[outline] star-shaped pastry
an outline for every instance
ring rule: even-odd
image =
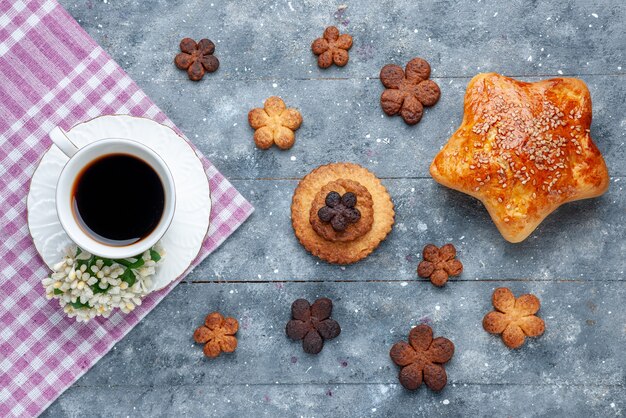
[[[584,82],[573,78],[556,78],[532,83],[522,82],[494,73],[476,75],[468,84],[465,97],[463,122],[431,164],[430,173],[439,183],[477,198],[484,204],[501,234],[510,242],[520,242],[529,236],[542,220],[561,205],[571,201],[600,196],[608,189],[609,179],[607,168],[603,158],[590,136],[589,130],[592,117],[590,94]]]

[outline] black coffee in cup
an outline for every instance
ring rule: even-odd
[[[165,203],[165,192],[160,177],[150,165],[139,158],[126,154],[107,154],[93,161],[82,170],[77,177],[72,187],[72,205],[74,216],[85,232],[101,243],[116,246],[131,245],[148,236],[157,226],[163,214]]]

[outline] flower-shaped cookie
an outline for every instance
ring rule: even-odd
[[[381,105],[384,112],[390,116],[400,113],[405,122],[410,125],[416,124],[421,120],[424,106],[433,106],[439,100],[440,94],[439,86],[433,81],[429,79],[431,69],[429,63],[421,58],[415,58],[408,62],[404,71],[400,66],[393,64],[388,64],[381,69],[380,80],[386,88],[381,95]]]
[[[327,298],[320,298],[310,305],[308,301],[303,299],[298,299],[292,303],[292,319],[286,324],[286,333],[288,337],[294,340],[302,340],[303,349],[306,353],[313,354],[317,354],[322,350],[324,341],[330,339],[337,337],[341,331],[339,324],[334,320],[330,318],[332,311],[332,301]]]
[[[483,319],[483,327],[487,332],[495,334],[502,334],[502,339],[505,345],[512,349],[520,347],[524,344],[526,336],[531,337],[541,336],[546,328],[543,320],[535,315],[540,308],[540,302],[538,298],[531,294],[525,294],[516,299],[512,292],[507,288],[497,288],[492,295],[492,303],[496,310],[489,312]]]
[[[317,235],[325,240],[333,242],[348,242],[357,240],[362,237],[370,231],[374,222],[373,203],[372,196],[365,187],[356,181],[344,179],[340,179],[326,183],[316,194],[310,207],[309,218],[309,224]],[[326,198],[333,192],[342,195],[353,194],[356,199],[354,209],[358,211],[358,220],[355,213],[349,208],[345,208],[344,210],[352,220],[356,219],[355,223],[348,223],[343,231],[339,231],[333,228],[332,223],[323,221],[320,217],[320,211],[322,211],[322,218],[327,219],[322,209],[327,206]],[[349,198],[347,203],[352,204]]]
[[[234,352],[237,347],[237,339],[234,335],[238,332],[238,324],[237,320],[231,317],[224,318],[219,312],[212,312],[205,319],[205,324],[196,329],[193,336],[195,342],[201,344],[205,344],[203,351],[206,356],[212,358],[218,357],[222,351],[229,353]]]
[[[322,38],[317,38],[312,44],[312,50],[315,55],[318,55],[318,66],[322,68],[328,68],[334,63],[338,66],[342,67],[348,63],[349,59],[348,51],[352,45],[352,37],[347,34],[340,35],[338,29],[334,26],[328,26],[325,30]]]
[[[203,78],[205,72],[211,73],[216,71],[219,67],[219,60],[213,55],[215,48],[214,43],[207,39],[201,39],[197,44],[192,38],[184,38],[180,43],[180,50],[183,51],[175,56],[175,64],[179,69],[186,70],[190,80],[197,81]]]
[[[456,250],[453,244],[449,243],[440,248],[432,244],[426,245],[423,250],[423,261],[420,262],[417,269],[418,276],[424,278],[429,278],[432,284],[439,287],[445,286],[450,276],[456,276],[462,273],[463,267],[462,263],[456,259]]]
[[[251,127],[255,129],[254,140],[257,147],[261,149],[268,149],[275,143],[280,149],[288,149],[292,147],[295,141],[295,135],[294,131],[298,129],[302,122],[302,117],[299,111],[293,108],[287,108],[284,102],[280,97],[272,96],[267,99],[264,104],[264,108],[255,108],[250,111],[248,115],[248,120]]]
[[[409,343],[402,341],[395,343],[390,351],[390,356],[394,363],[402,368],[399,375],[400,382],[406,389],[414,390],[420,387],[423,380],[431,390],[438,391],[443,389],[447,382],[447,376],[443,364],[449,361],[454,353],[454,344],[449,340],[443,337],[433,338],[433,331],[428,325],[422,324],[411,329],[409,336]]]
[[[328,194],[325,199],[326,206],[319,209],[318,214],[319,219],[324,222],[329,222],[335,231],[345,231],[349,224],[357,223],[361,215],[358,209],[355,208],[357,202],[357,198],[355,194],[350,192],[344,194],[343,196],[338,193],[333,191]]]

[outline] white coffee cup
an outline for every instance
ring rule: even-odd
[[[170,225],[175,211],[176,201],[174,180],[168,167],[161,157],[150,148],[138,142],[126,139],[114,138],[101,139],[82,147],[77,146],[60,127],[56,127],[49,134],[51,139],[58,148],[69,157],[69,161],[65,165],[57,182],[56,195],[56,208],[59,220],[63,228],[73,242],[81,248],[91,253],[105,258],[118,259],[131,257],[141,254],[153,246],[163,237]],[[140,159],[151,167],[161,180],[164,193],[164,206],[161,218],[157,225],[149,234],[138,241],[129,245],[119,246],[103,243],[88,233],[77,219],[73,209],[73,194],[74,185],[82,171],[94,161],[109,154],[125,154]]]

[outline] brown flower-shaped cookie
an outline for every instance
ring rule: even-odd
[[[231,317],[225,318],[218,312],[212,312],[205,319],[205,324],[196,329],[193,336],[195,342],[201,344],[205,344],[203,351],[206,356],[212,358],[218,357],[222,351],[229,353],[234,352],[237,347],[237,339],[234,335],[238,332],[238,324],[237,320]]]
[[[545,325],[543,320],[535,315],[540,308],[540,302],[538,298],[531,294],[525,294],[516,299],[513,293],[507,288],[497,288],[492,295],[492,303],[496,310],[489,312],[483,319],[483,327],[487,332],[495,334],[501,334],[504,344],[511,349],[517,348],[523,345],[525,341],[525,336],[534,337],[542,335],[545,329]]]
[[[355,208],[357,202],[357,198],[355,194],[350,192],[344,194],[343,196],[335,191],[328,193],[325,199],[325,206],[319,209],[318,214],[319,219],[323,222],[331,223],[332,228],[336,231],[345,231],[348,225],[358,222],[361,216],[359,210]]]
[[[302,117],[299,111],[293,108],[287,108],[284,102],[280,97],[272,96],[267,99],[264,104],[264,108],[255,108],[250,111],[248,115],[248,120],[251,127],[255,129],[254,140],[257,147],[261,149],[268,149],[275,143],[280,149],[288,149],[292,147],[295,141],[295,135],[294,131],[298,129],[302,122]]]
[[[205,72],[211,73],[216,71],[219,67],[219,60],[213,55],[215,48],[214,43],[207,39],[201,39],[197,44],[192,38],[184,38],[180,43],[180,50],[183,51],[175,56],[175,64],[179,69],[186,70],[190,80],[197,81],[203,78]]]
[[[431,283],[439,287],[445,286],[450,276],[456,276],[462,273],[463,267],[462,263],[456,259],[456,250],[453,244],[449,243],[440,248],[432,244],[426,245],[423,250],[423,261],[420,262],[417,269],[418,276],[424,278],[430,278]]]
[[[421,120],[424,106],[433,106],[439,100],[440,94],[439,86],[433,81],[429,79],[431,69],[429,63],[421,58],[415,58],[408,62],[404,71],[400,66],[393,64],[386,65],[381,69],[380,80],[386,88],[381,95],[381,105],[384,112],[390,116],[400,113],[405,122],[410,125],[416,124]]]
[[[446,387],[447,377],[443,364],[450,360],[454,353],[454,344],[449,340],[443,337],[433,338],[433,331],[428,325],[422,324],[412,329],[409,334],[409,344],[403,341],[395,343],[390,351],[390,356],[394,363],[402,368],[399,375],[400,382],[406,389],[414,390],[420,387],[423,380],[431,390],[439,391]]]
[[[317,235],[326,240],[333,242],[348,242],[357,240],[365,235],[371,230],[374,219],[372,194],[365,187],[356,181],[344,179],[339,179],[330,182],[323,186],[315,196],[310,209],[310,224]],[[331,223],[322,221],[319,216],[320,210],[326,206],[326,198],[331,192],[335,192],[340,195],[353,194],[356,198],[356,203],[354,208],[360,213],[357,221],[348,225],[346,229],[342,231],[338,231],[334,229]]]
[[[313,354],[317,354],[322,350],[324,341],[330,339],[337,337],[341,331],[339,324],[334,320],[330,318],[332,311],[332,301],[327,298],[320,298],[310,305],[308,301],[303,299],[298,299],[292,303],[292,319],[286,324],[286,333],[288,337],[294,340],[302,340],[303,349],[306,353]]]
[[[345,66],[349,60],[348,50],[352,47],[352,37],[347,34],[340,35],[338,29],[333,26],[328,26],[325,30],[322,38],[316,39],[312,44],[312,50],[315,55],[318,55],[318,66],[322,68],[328,68],[334,63],[338,66]]]

